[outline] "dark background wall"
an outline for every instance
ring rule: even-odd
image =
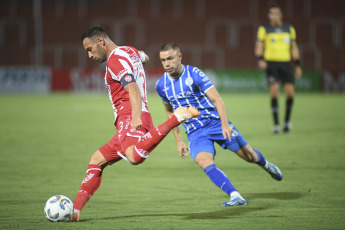
[[[257,28],[260,24],[267,22],[267,6],[273,1],[258,0],[82,0],[0,0],[0,65],[45,65],[58,68],[63,67],[94,67],[99,65],[88,59],[80,41],[80,34],[88,27],[95,24],[104,26],[108,31],[114,42],[118,45],[131,45],[148,53],[152,59],[149,68],[160,68],[158,54],[160,46],[167,41],[174,41],[182,47],[184,62],[203,68],[256,68],[256,59],[254,55],[254,50]],[[276,2],[282,6],[285,21],[295,26],[297,33],[297,41],[301,51],[304,68],[321,70],[325,69],[338,70],[345,68],[345,0],[281,0]]]

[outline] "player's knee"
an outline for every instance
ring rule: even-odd
[[[135,150],[136,149],[131,149],[131,151],[127,151],[126,154],[127,158],[130,164],[131,163],[133,165],[138,165],[142,163],[147,159],[145,158],[140,156]]]
[[[195,162],[203,169],[212,164],[214,164],[213,158],[211,158],[206,155],[202,154],[198,154],[195,159]]]
[[[137,160],[131,159],[128,158],[128,161],[133,165],[138,165],[144,162],[145,160],[146,159],[141,159]]]
[[[248,162],[253,163],[257,162],[257,160],[258,160],[255,152],[253,151],[255,150],[251,150],[246,152],[245,151],[245,156],[246,156],[245,160]]]
[[[107,162],[103,155],[102,154],[98,149],[96,152],[95,151],[91,157],[89,164],[92,164],[104,166],[108,163]]]

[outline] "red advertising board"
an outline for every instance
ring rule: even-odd
[[[51,88],[52,91],[62,91],[85,92],[101,92],[105,90],[104,75],[105,71],[100,69],[82,68],[65,68],[63,69],[52,69],[52,73]],[[149,92],[155,90],[155,84],[159,77],[161,77],[164,71],[159,69],[151,69],[146,71],[147,83],[147,89]]]

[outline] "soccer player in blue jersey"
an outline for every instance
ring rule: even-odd
[[[168,117],[179,107],[194,106],[199,110],[201,116],[191,119],[183,124],[189,141],[189,147],[190,153],[193,159],[204,171],[213,183],[230,196],[230,200],[224,203],[223,206],[247,205],[246,201],[235,188],[231,183],[226,174],[216,167],[214,162],[215,152],[214,141],[224,149],[229,149],[248,162],[256,163],[269,173],[273,178],[279,181],[282,180],[283,176],[279,168],[266,160],[259,150],[252,148],[229,120],[228,120],[224,104],[217,90],[205,74],[201,70],[196,67],[181,64],[182,54],[178,46],[174,43],[169,42],[163,45],[160,50],[160,59],[166,73],[157,81],[156,89],[162,100]],[[173,131],[177,143],[178,151],[181,157],[185,158],[188,154],[188,149],[182,140],[178,128],[174,128]]]

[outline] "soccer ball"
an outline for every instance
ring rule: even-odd
[[[55,195],[48,199],[48,200],[45,205],[44,210],[45,215],[48,220],[54,222],[68,222],[73,214],[74,210],[73,202],[67,197],[63,195]]]

